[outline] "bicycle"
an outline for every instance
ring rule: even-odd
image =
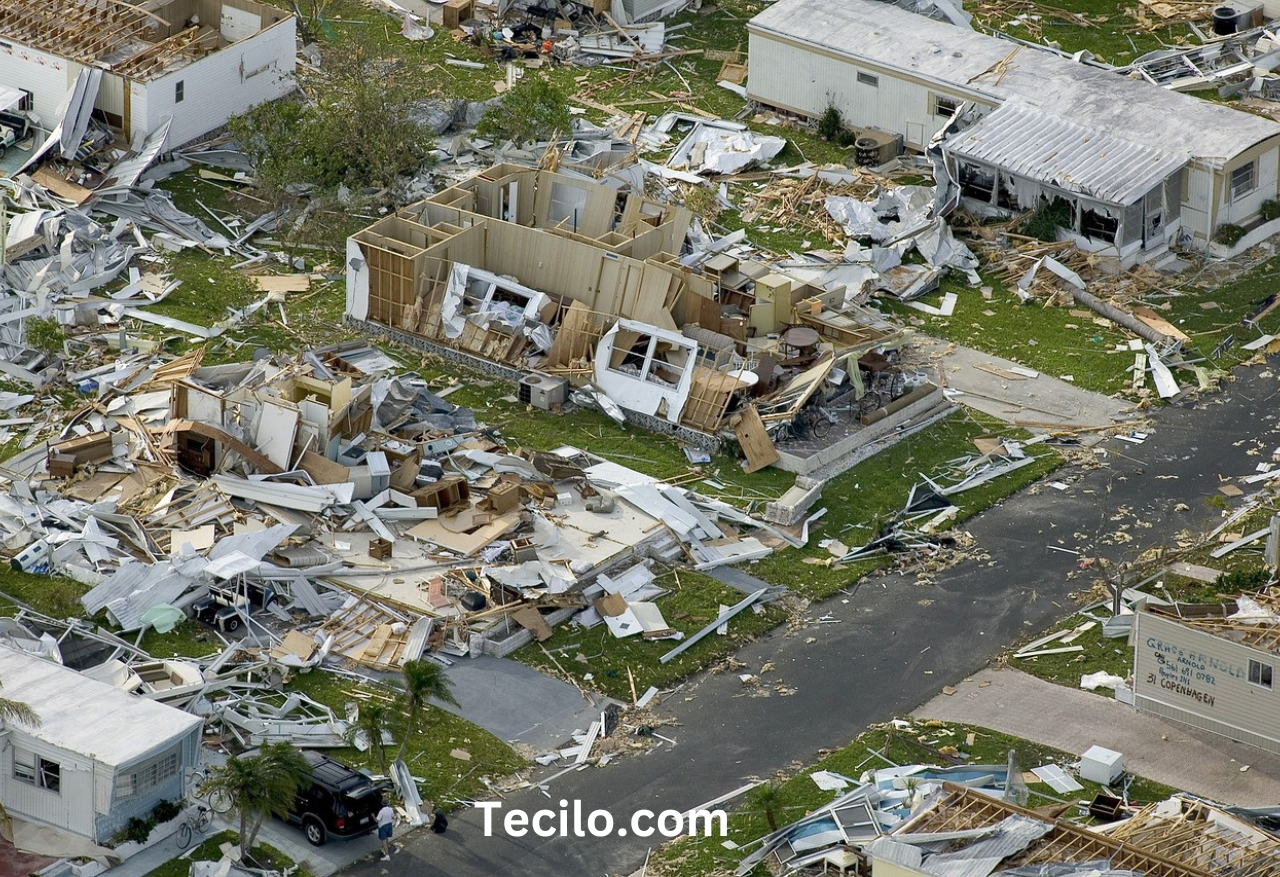
[[[801,410],[788,422],[781,423],[776,430],[774,441],[779,444],[801,441],[810,437],[816,440],[821,440],[830,432],[833,419],[829,413],[818,405],[812,405]]]
[[[212,809],[201,804],[196,804],[186,812],[186,821],[178,827],[177,838],[180,849],[184,850],[191,845],[195,832],[202,834],[206,833],[212,822]]]
[[[215,813],[220,815],[227,813],[231,808],[231,799],[221,790],[216,789],[206,793],[205,786],[208,778],[206,774],[199,770],[193,770],[188,778],[188,786],[191,798],[197,801],[205,800],[207,794],[209,808]]]

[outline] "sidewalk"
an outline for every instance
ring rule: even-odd
[[[378,851],[379,843],[374,833],[347,841],[333,841],[321,847],[311,846],[305,839],[300,829],[276,819],[266,819],[259,833],[258,841],[276,848],[298,863],[307,862],[315,877],[326,877]],[[143,877],[166,862],[182,855],[176,833],[106,872],[106,877]],[[193,841],[193,847],[224,830],[238,832],[239,826],[234,812],[221,816],[215,816],[213,823],[203,836],[197,834]],[[408,831],[407,826],[397,830],[398,835]]]
[[[959,683],[953,696],[938,695],[913,712],[917,718],[975,724],[1079,755],[1094,744],[1123,753],[1127,771],[1228,805],[1273,806],[1280,801],[1280,756],[1139,712],[1107,697],[1050,683],[1020,671],[1009,669],[985,669]]]

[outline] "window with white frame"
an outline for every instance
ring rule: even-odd
[[[160,785],[177,775],[179,767],[179,752],[175,749],[170,752],[119,773],[117,777],[114,797],[118,800],[130,798],[144,793]]]
[[[16,780],[56,793],[60,793],[61,775],[61,767],[59,763],[37,755],[30,751],[15,747],[14,754],[13,776]]]
[[[1231,201],[1238,201],[1255,190],[1257,186],[1257,165],[1255,161],[1234,169],[1231,173]]]
[[[932,97],[932,113],[934,116],[947,117],[953,117],[958,110],[961,101],[956,99],[934,94]]]
[[[1248,680],[1251,684],[1268,689],[1273,689],[1273,665],[1250,659],[1248,663]]]
[[[873,87],[878,87],[878,76],[868,73],[859,71],[856,75],[856,79],[859,84],[867,85]]]
[[[30,750],[15,748],[14,752],[13,771],[14,778],[21,782],[33,785],[37,785],[36,756]]]

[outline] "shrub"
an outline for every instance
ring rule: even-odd
[[[567,136],[573,127],[567,99],[562,91],[543,77],[527,75],[503,97],[502,102],[487,108],[475,130],[479,136],[505,141],[512,141],[518,145],[553,136]]]
[[[1260,211],[1262,217],[1265,221],[1269,221],[1280,218],[1280,200],[1272,199],[1268,199],[1261,204]]]
[[[26,322],[25,344],[30,347],[45,353],[57,353],[62,350],[65,337],[64,332],[60,324],[53,317],[45,318],[29,317]]]
[[[401,175],[414,173],[427,165],[434,140],[412,117],[421,86],[404,65],[375,57],[378,47],[364,45],[355,39],[326,43],[325,77],[314,86],[310,101],[284,100],[261,104],[229,120],[229,130],[254,164],[257,182],[270,192],[278,193],[295,184],[311,184],[327,192],[344,185],[353,190],[391,187]]]
[[[818,119],[817,126],[817,133],[823,139],[829,141],[836,141],[844,127],[841,112],[832,102],[827,107]]]
[[[1230,223],[1220,225],[1214,235],[1214,241],[1228,247],[1234,247],[1244,236],[1247,232],[1242,226]]]
[[[165,823],[177,817],[182,811],[182,806],[180,801],[172,800],[162,800],[155,807],[152,814],[157,824]]]
[[[1227,572],[1218,576],[1214,583],[1215,588],[1222,593],[1247,593],[1256,591],[1264,587],[1269,583],[1271,576],[1266,568],[1254,568]]]
[[[1072,221],[1071,207],[1061,199],[1056,199],[1051,202],[1044,202],[1026,222],[1023,227],[1023,234],[1040,240],[1052,242],[1056,240],[1060,229],[1070,228]]]

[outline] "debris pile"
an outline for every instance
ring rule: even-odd
[[[643,564],[624,574],[600,575],[640,553],[702,569],[759,557],[796,537],[736,509],[566,446],[550,453],[512,453],[497,435],[413,374],[393,373],[394,361],[357,341],[300,355],[201,368],[199,353],[172,360],[134,354],[97,371],[91,399],[57,425],[56,433],[5,462],[0,528],[17,570],[65,574],[90,588],[81,600],[90,618],[102,611],[121,631],[166,630],[189,614],[226,636],[264,638],[262,660],[297,670],[330,653],[377,669],[391,669],[437,649],[458,657],[492,649],[504,653],[530,636],[545,639],[552,623],[588,606],[596,593],[636,601],[605,613],[611,626],[644,614],[651,634],[662,614],[635,593],[653,578]]]

